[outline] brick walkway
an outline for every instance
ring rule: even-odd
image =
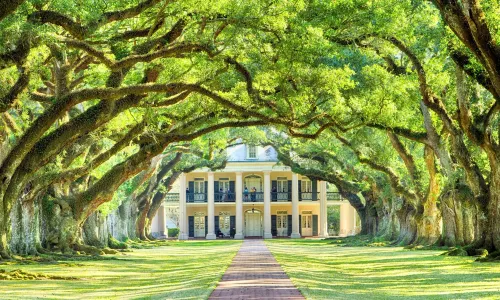
[[[217,287],[212,293],[209,299],[305,299],[287,276],[266,246],[262,240],[245,240],[243,244],[219,283]]]

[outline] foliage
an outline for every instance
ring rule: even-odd
[[[168,237],[171,238],[176,238],[178,236],[179,232],[179,228],[168,228]]]

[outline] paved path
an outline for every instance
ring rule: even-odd
[[[305,299],[291,281],[266,246],[262,240],[244,240],[243,244],[216,288],[208,299]]]

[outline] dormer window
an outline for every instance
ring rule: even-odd
[[[257,157],[257,146],[253,145],[247,145],[247,158],[250,159],[256,159]]]

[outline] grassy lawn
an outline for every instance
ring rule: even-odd
[[[0,264],[0,268],[9,271],[16,269],[34,273],[41,273],[51,275],[76,277],[80,280],[32,280],[0,281],[0,299],[7,299],[106,299],[206,299],[215,287],[241,245],[241,241],[195,241],[179,242],[173,241],[166,246],[149,249],[137,249],[125,255],[115,255],[116,259],[112,259],[88,261],[60,261],[48,263],[22,264],[9,262]]]
[[[268,247],[294,283],[308,299],[500,299],[500,263],[475,263],[474,258],[438,256],[442,251],[405,250],[401,248],[373,247],[342,247],[331,244],[327,241],[315,240],[266,240]]]

